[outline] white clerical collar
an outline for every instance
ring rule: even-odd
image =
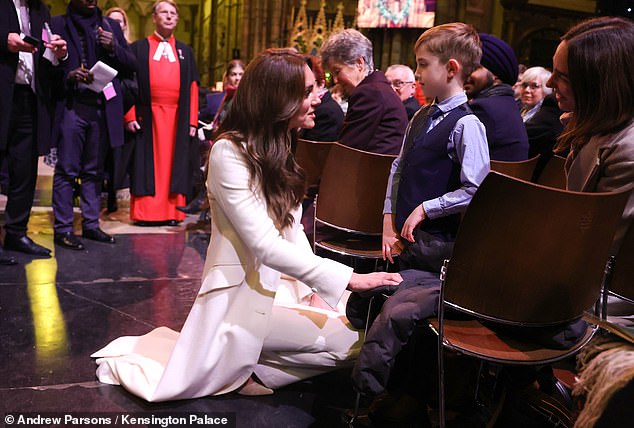
[[[164,38],[156,32],[153,33],[158,37],[160,41],[158,45],[157,49],[153,57],[153,61],[160,61],[163,57],[168,59],[170,63],[171,62],[175,62],[176,60],[173,50],[168,40]]]

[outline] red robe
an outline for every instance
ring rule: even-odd
[[[153,221],[182,220],[186,215],[175,208],[186,205],[186,195],[170,193],[170,186],[176,138],[178,111],[180,76],[180,61],[171,62],[164,56],[157,62],[153,58],[160,42],[158,35],[154,34],[148,37],[149,45],[149,75],[151,99],[153,152],[154,158],[154,195],[140,196],[131,195],[130,208],[130,216],[132,221]],[[190,124],[196,127],[198,110],[198,84],[193,80],[190,89]],[[175,39],[172,35],[169,41],[175,56],[179,55],[175,43]],[[137,117],[134,107],[126,116],[126,122]]]

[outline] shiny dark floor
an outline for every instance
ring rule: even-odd
[[[34,259],[22,254],[12,253],[20,263],[16,266],[0,266],[0,414],[15,412],[88,412],[93,415],[108,413],[156,414],[164,412],[184,414],[195,412],[229,415],[237,427],[330,427],[343,426],[340,409],[353,407],[354,395],[346,372],[337,372],[292,385],[265,397],[246,397],[231,395],[155,404],[150,404],[129,394],[121,387],[102,384],[95,380],[95,366],[90,354],[120,335],[138,335],[162,325],[179,330],[187,315],[200,283],[203,261],[209,238],[203,231],[180,227],[170,231],[117,234],[115,246],[85,240],[85,251],[74,251],[54,246],[49,222],[50,212],[43,211],[32,214],[31,228],[37,231],[30,236],[37,242],[55,251],[50,259]]]

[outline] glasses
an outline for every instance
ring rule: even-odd
[[[533,83],[524,82],[520,84],[523,89],[527,89],[529,88],[533,90],[541,89],[542,85],[532,82]]]
[[[412,84],[415,82],[413,81],[407,81],[393,80],[395,81],[391,81],[390,84],[393,88],[397,89],[401,89],[404,86],[408,84]]]

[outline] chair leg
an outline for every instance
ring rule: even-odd
[[[479,394],[480,390],[480,384],[481,380],[485,362],[481,359],[479,366],[477,377],[475,392],[474,397],[474,401],[478,401]]]
[[[355,403],[353,414],[348,422],[348,426],[352,428],[354,421],[359,417],[359,411],[361,396],[361,392],[356,392]],[[375,296],[371,296],[368,305],[368,312],[366,316],[366,324],[364,330],[364,341],[369,329],[370,323],[370,318],[372,313]]]
[[[438,395],[439,426],[441,428],[445,428],[445,404],[444,381],[444,355],[442,339],[442,335],[439,335],[438,340]]]
[[[360,401],[361,397],[361,393],[357,392],[355,400],[354,411],[353,409],[353,414],[348,422],[348,426],[351,428],[354,426],[354,422],[357,420],[359,413]]]
[[[562,382],[557,379],[556,378],[554,386],[559,393],[565,402],[566,407],[571,410],[573,410],[574,406],[573,405],[574,403],[570,392],[567,388]]]

